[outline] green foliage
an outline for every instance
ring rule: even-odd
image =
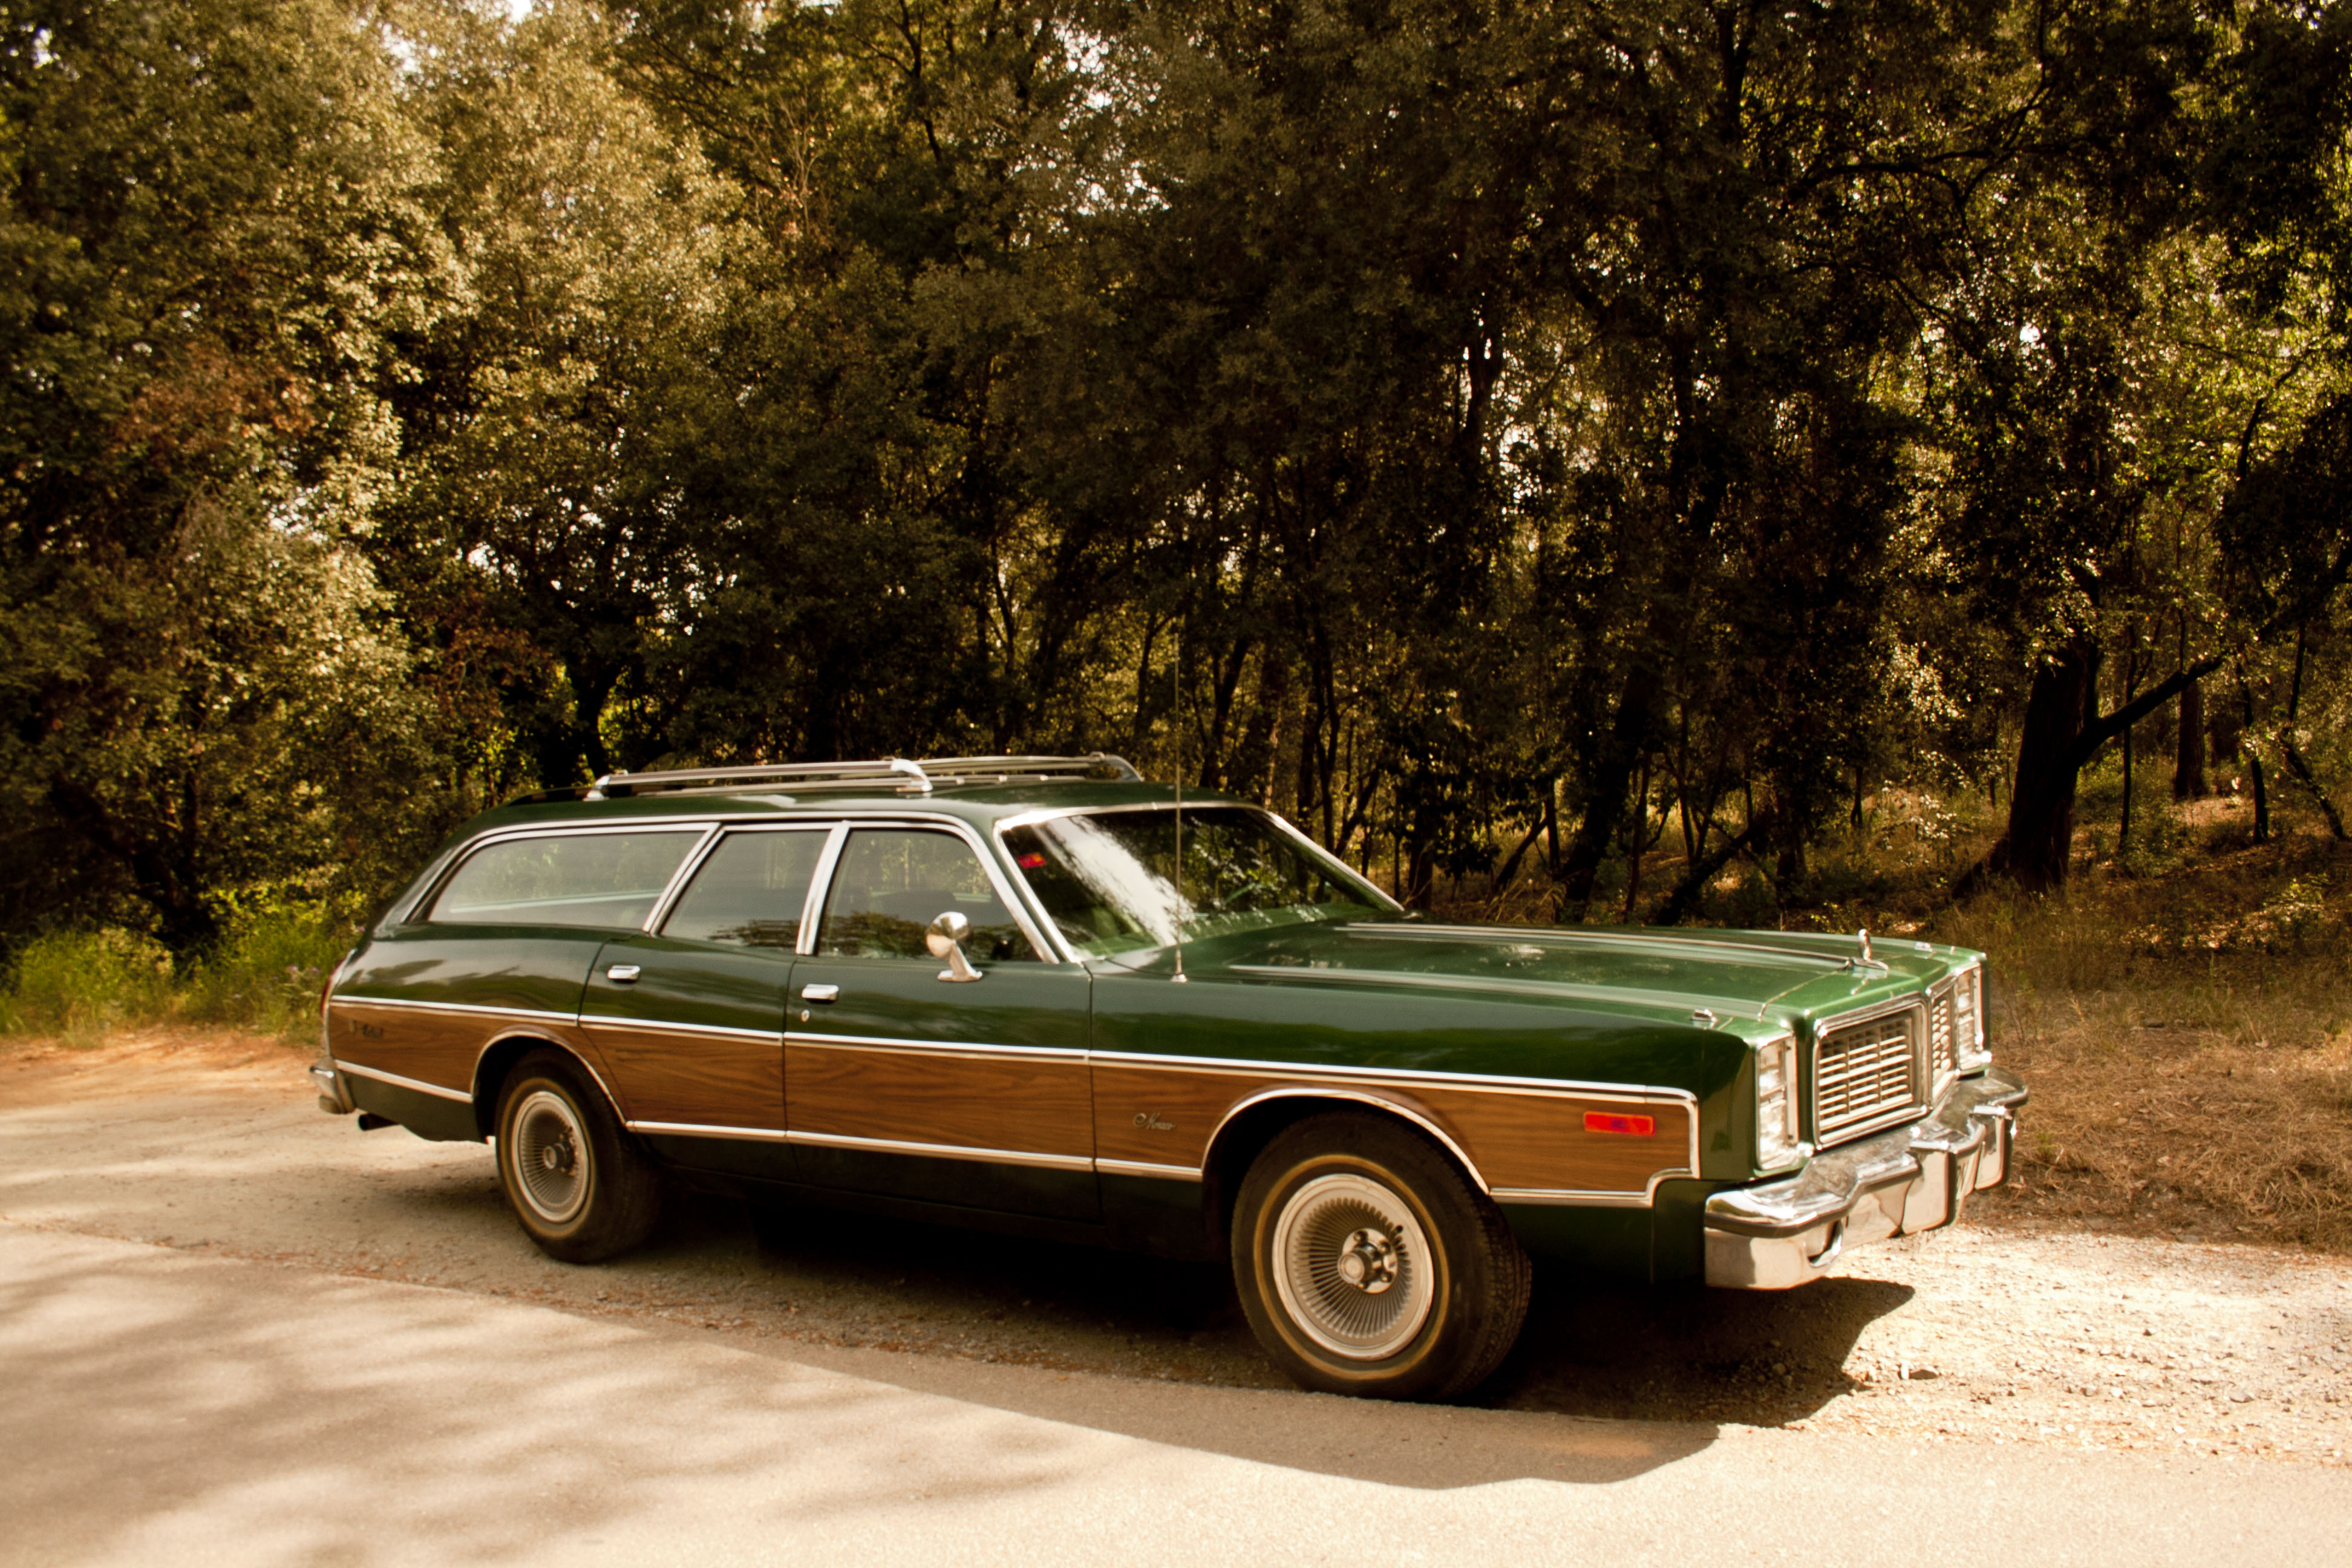
[[[361,922],[353,910],[314,902],[261,899],[229,914],[219,945],[197,957],[176,993],[175,1009],[181,1016],[292,1037],[316,1036],[320,999],[328,973],[357,941]]]
[[[5,993],[0,993],[0,1033],[55,1035],[71,1045],[95,1045],[110,1030],[154,1021],[169,1013],[173,995],[171,954],[152,939],[114,927],[93,931],[46,933],[19,943],[10,959]]]
[[[1769,923],[1794,904],[1870,896],[1849,847],[1892,833],[1918,868],[1960,872],[1952,801],[2000,791],[1996,870],[2048,886],[2074,865],[2076,817],[2107,831],[2101,760],[2200,679],[2228,764],[2341,823],[2345,679],[2347,132],[2345,7],[2027,6],[1382,4],[1348,8],[1041,0],[844,0],[840,5],[549,0],[518,21],[462,0],[31,0],[0,24],[0,932],[111,926],[152,934],[248,1005],[295,957],[230,961],[266,900],[345,911],[380,897],[453,821],[516,788],[676,761],[1104,747],[1286,810],[1357,861],[1395,860],[1405,890],[1541,864],[1561,919],[1663,910]],[[2124,870],[2163,874],[2167,811],[2138,799]]]
[[[153,938],[118,928],[47,932],[16,944],[0,987],[0,1034],[53,1036],[75,1046],[89,1046],[121,1029],[182,1021],[215,1024],[293,1038],[315,1036],[320,991],[329,972],[355,942],[361,921],[352,909],[282,898],[257,898],[226,913],[217,944],[179,963]]]

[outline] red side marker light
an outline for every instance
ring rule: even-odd
[[[1618,1134],[1643,1137],[1654,1137],[1655,1133],[1655,1118],[1644,1115],[1619,1114],[1588,1111],[1584,1117],[1584,1130],[1591,1133]]]

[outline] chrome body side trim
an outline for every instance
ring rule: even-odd
[[[789,1029],[782,1037],[788,1045],[826,1048],[882,1051],[896,1054],[943,1056],[964,1059],[1038,1059],[1085,1062],[1089,1055],[1084,1048],[917,1040],[885,1037],[818,1034]]]
[[[1370,1105],[1411,1121],[1451,1152],[1480,1192],[1493,1191],[1478,1169],[1460,1145],[1424,1114],[1380,1095],[1339,1086],[1283,1086],[1262,1090],[1245,1097],[1229,1107],[1208,1140],[1204,1164],[1214,1157],[1217,1145],[1234,1119],[1250,1107],[1274,1100],[1297,1098],[1339,1099]]]
[[[1093,1164],[1099,1174],[1148,1177],[1199,1183],[1204,1179],[1204,1171],[1200,1167],[1154,1163],[1097,1158]]]
[[[472,1093],[450,1089],[441,1086],[382,1070],[336,1059],[331,1065],[338,1073],[365,1078],[397,1087],[461,1103],[473,1104]]]
[[[352,1005],[369,1005],[501,1020],[509,1026],[496,1030],[478,1047],[468,1072],[469,1090],[454,1090],[331,1058],[338,1070],[358,1073],[478,1106],[482,1061],[496,1046],[520,1036],[540,1039],[551,1047],[562,1050],[588,1072],[618,1117],[621,1102],[594,1064],[572,1045],[551,1037],[530,1026],[551,1024],[578,1027],[579,1015],[533,1010],[353,996],[333,999]]]
[[[1690,1176],[1693,1173],[1685,1170],[1658,1173],[1643,1191],[1502,1188],[1490,1189],[1489,1195],[1497,1202],[1540,1206],[1565,1206],[1627,1208],[1647,1208],[1654,1205],[1657,1184],[1664,1180]]]
[[[578,1014],[574,1013],[382,997],[362,994],[347,994],[332,997],[329,1005],[370,1006],[460,1016],[500,1018],[530,1022],[547,1022],[569,1025],[577,1022]]]
[[[784,1037],[781,1031],[625,1018],[598,1015],[582,1014],[576,1021],[587,1028],[685,1036],[725,1039],[749,1039],[782,1045]]]
[[[521,1036],[540,1039],[551,1048],[561,1050],[590,1075],[617,1120],[622,1117],[622,1102],[593,1062],[572,1044],[547,1039],[543,1036],[530,1035],[520,1027],[499,1031],[484,1043],[475,1060],[469,1079],[477,1091],[472,1097],[480,1107],[479,1089],[483,1061],[496,1046]],[[494,1105],[488,1108],[494,1116],[496,1109]],[[496,1137],[494,1129],[489,1136]]]
[[[1459,1145],[1421,1113],[1369,1089],[1391,1087],[1407,1090],[1417,1084],[1451,1090],[1635,1104],[1675,1104],[1686,1111],[1687,1141],[1684,1165],[1654,1173],[1643,1190],[1594,1194],[1577,1189],[1504,1189],[1517,1194],[1508,1201],[1572,1205],[1649,1206],[1659,1184],[1665,1180],[1696,1175],[1700,1168],[1698,1098],[1689,1090],[1657,1086],[1591,1083],[1452,1073],[1433,1069],[1318,1067],[1300,1064],[1096,1051],[1096,1064],[1201,1072],[1222,1076],[1276,1076],[1294,1081],[1256,1092],[1230,1107],[1209,1141],[1211,1152],[1233,1118],[1248,1106],[1272,1098],[1339,1098],[1376,1105],[1416,1121],[1452,1152],[1479,1187],[1500,1199]]]
[[[1093,1172],[1097,1163],[1090,1157],[1014,1151],[938,1143],[928,1143],[787,1130],[784,1137],[789,1143],[832,1149],[907,1154],[1061,1170]]]
[[[1426,1082],[1449,1088],[1496,1091],[1549,1091],[1587,1099],[1618,1100],[1633,1103],[1674,1102],[1696,1110],[1697,1097],[1691,1091],[1674,1087],[1453,1072],[1442,1069],[1344,1067],[1248,1058],[1206,1058],[1134,1052],[1097,1051],[1090,1054],[1097,1064],[1183,1068],[1226,1075],[1277,1075],[1317,1079],[1369,1079],[1402,1084]]]
[[[631,1132],[659,1136],[686,1136],[783,1143],[790,1136],[782,1130],[753,1129],[713,1124],[698,1124],[653,1121],[629,1121],[625,1124]]]

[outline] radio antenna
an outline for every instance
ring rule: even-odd
[[[1177,898],[1173,984],[1188,984],[1183,965],[1184,921],[1188,908],[1183,890],[1182,804],[1184,761],[1182,710],[1181,649],[1181,611],[1174,636],[1173,686],[1171,707],[1171,731],[1175,742],[1174,863],[1174,883]]]

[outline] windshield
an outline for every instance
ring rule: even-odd
[[[1372,898],[1325,866],[1259,811],[1217,805],[1183,813],[1181,897],[1175,881],[1176,813],[1150,808],[1057,817],[1010,829],[1003,836],[1013,860],[1066,942],[1089,957],[1288,924],[1360,916],[1381,910]]]

